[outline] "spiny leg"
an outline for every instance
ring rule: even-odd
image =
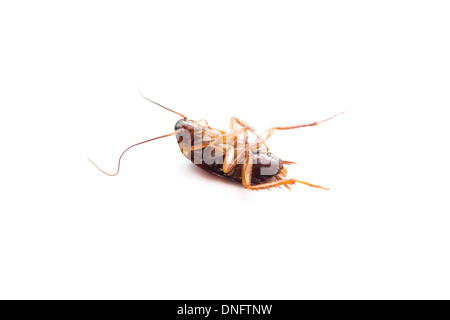
[[[261,135],[255,134],[259,141],[251,145],[245,147],[244,151],[237,155],[236,159],[232,163],[224,162],[224,172],[226,173],[233,169],[244,156],[246,151],[252,149],[256,146],[258,150],[260,144],[264,144],[268,152],[268,148],[266,142],[273,134],[277,130],[285,130],[299,128],[303,127],[314,126],[329,120],[343,113],[341,113],[327,119],[317,122],[313,122],[313,123],[294,126],[279,127],[275,127],[271,128],[266,131]],[[250,131],[253,129],[237,118],[233,117],[230,122],[230,127],[234,130],[237,126],[237,124],[244,126]],[[285,160],[285,164],[289,165],[290,164],[294,164],[294,162],[286,161]]]
[[[283,185],[290,189],[287,185],[294,185],[295,183],[299,183],[304,184],[311,187],[320,188],[325,190],[329,190],[329,189],[303,181],[295,179],[283,179],[286,175],[286,171],[283,166],[283,170],[278,173],[275,177],[277,181],[258,185],[247,187],[250,189],[256,190],[261,189],[265,189],[277,186]],[[274,134],[276,130],[286,130],[299,128],[318,125],[319,124],[327,121],[344,113],[344,112],[338,114],[324,120],[307,124],[291,126],[275,127],[269,129],[262,134],[262,140],[265,142]],[[290,164],[296,164],[293,162],[287,161],[283,161],[283,164],[289,165]]]
[[[244,158],[244,163],[242,167],[241,177],[242,179],[242,183],[245,188],[249,188],[250,185],[251,187],[251,183],[253,164],[253,157],[250,153],[250,151],[248,147],[248,136],[249,135],[245,134],[244,139],[244,152],[243,150]]]
[[[234,159],[235,149],[234,147],[226,143],[226,142],[232,138],[237,138],[241,134],[247,132],[248,128],[236,128],[227,133],[221,134],[209,141],[204,141],[201,143],[192,145],[190,149],[193,151],[203,149],[210,147],[221,152],[225,155],[223,166],[223,170],[226,174],[233,169],[237,165],[237,161],[233,162]]]
[[[210,146],[214,148],[219,149],[217,148],[225,149],[225,156],[224,167],[226,167],[226,163],[227,163],[231,162],[234,157],[234,152],[235,148],[234,147],[229,145],[228,141],[232,139],[237,140],[238,136],[247,131],[247,129],[245,128],[235,128],[230,131],[219,136],[212,142]]]
[[[253,166],[253,156],[250,152],[250,148],[248,145],[248,141],[249,140],[245,139],[245,159],[244,164],[242,167],[242,183],[244,187],[251,190],[255,190],[270,189],[270,188],[284,186],[290,190],[289,185],[294,185],[297,183],[301,183],[307,185],[311,187],[320,188],[326,190],[330,189],[326,188],[296,179],[284,179],[281,177],[286,175],[286,170],[284,167],[275,177],[276,181],[264,183],[256,185],[251,185],[252,172]]]
[[[254,150],[258,150],[261,143],[259,141],[252,144],[249,144],[248,141],[247,142],[244,146],[244,150],[243,150],[239,153],[237,155],[234,161],[232,162],[227,163],[227,164],[226,168],[225,165],[223,171],[226,173],[230,171],[233,168],[245,157],[245,153],[248,151]],[[235,157],[231,157],[231,161],[233,158]],[[265,140],[262,141],[265,142]]]
[[[226,154],[223,166],[223,170],[226,174],[235,167],[240,159],[244,158],[244,163],[242,167],[241,178],[242,176],[242,183],[245,188],[252,190],[257,190],[268,189],[275,187],[285,186],[289,189],[289,185],[293,185],[297,183],[301,183],[313,187],[321,188],[327,190],[328,189],[302,181],[294,179],[284,179],[281,177],[285,176],[286,169],[281,170],[275,178],[279,181],[270,182],[257,185],[251,185],[253,162],[253,154],[251,154],[251,150],[258,146],[258,142],[251,144],[248,143],[248,130],[244,130],[244,150],[238,154],[235,160],[231,162],[234,157],[234,148],[226,144],[218,146],[213,143],[210,146],[218,149],[223,152],[223,148],[227,149],[225,153]],[[289,161],[285,164],[291,164]]]
[[[284,126],[274,127],[267,130],[261,135],[262,139],[265,141],[271,137],[277,130],[287,130],[305,127],[314,126],[315,126],[322,123],[332,119],[344,113],[345,112],[341,112],[341,113],[335,115],[331,117],[324,120],[318,122],[314,122],[307,124],[298,125],[290,126]]]
[[[192,145],[191,147],[191,151],[193,151],[206,148],[207,147],[213,143],[214,143],[214,140],[210,140],[212,141],[207,141],[200,144]]]
[[[244,150],[239,153],[231,164],[227,164],[223,171],[226,173],[230,171],[233,168],[245,157],[245,153],[248,151],[253,150],[258,150],[261,143],[262,144],[266,145],[265,143],[268,138],[260,140],[252,144],[248,144],[248,135],[245,141]],[[268,147],[266,146],[267,151],[268,151]]]
[[[251,185],[252,174],[253,168],[253,156],[250,152],[248,145],[248,141],[245,141],[246,145],[245,152],[245,160],[242,169],[241,178],[242,176],[242,183],[244,187],[250,190],[256,190],[269,189],[275,187],[282,186],[284,185],[289,188],[288,185],[292,185],[299,181],[292,179],[281,179],[277,181],[265,183],[257,185]]]
[[[262,144],[266,147],[267,151],[269,150],[268,146],[266,144],[263,140],[261,136],[256,132],[256,130],[243,121],[236,117],[232,117],[230,121],[230,129],[235,129],[238,125],[242,127],[246,128],[256,136],[258,140],[260,140]],[[259,146],[258,144],[258,148],[259,150]]]
[[[285,179],[257,185],[251,186],[243,186],[250,190],[258,190],[269,189],[275,187],[285,186],[286,187],[290,190],[289,185],[294,185],[297,183],[301,183],[309,186],[326,190],[330,190],[328,188],[320,187],[322,186],[315,185],[302,181],[294,179]]]
[[[209,126],[209,124],[206,119],[202,119],[198,121],[198,124],[201,125],[202,120],[208,128]]]
[[[224,162],[224,166],[223,170],[226,174],[227,173],[233,169],[245,155],[245,152],[249,150],[258,150],[261,143],[265,143],[269,137],[267,137],[262,140],[249,145],[248,142],[246,145],[243,151],[242,151],[238,154],[233,162],[229,162],[229,161]],[[282,161],[283,165],[285,164],[287,165],[296,164],[295,162],[289,161]],[[285,173],[280,172],[279,174],[283,174],[283,176],[286,176]],[[230,156],[231,160],[234,158]]]
[[[265,145],[267,152],[269,149],[266,143],[267,138],[263,138],[251,127],[236,117],[232,117],[230,123],[230,128],[232,131],[237,130],[238,125],[255,134],[258,140],[254,143],[250,145],[248,143],[248,135],[246,140],[247,142],[245,145],[244,150],[237,154],[236,159],[234,156],[234,150],[236,147],[237,140],[237,136],[234,136],[235,141],[235,147],[228,146],[230,149],[227,150],[225,159],[223,167],[223,171],[226,173],[230,172],[239,162],[243,158],[245,157],[245,152],[256,149],[259,149],[261,144]]]
[[[294,184],[296,183],[300,183],[311,187],[318,188],[326,190],[330,190],[329,188],[321,187],[323,186],[316,185],[303,181],[295,179],[292,180],[294,180]]]
[[[220,144],[228,139],[239,136],[241,134],[246,130],[245,128],[241,128],[239,129],[233,130],[227,133],[221,134],[218,135],[219,138],[213,138],[210,140],[202,141],[201,143],[192,145],[191,148],[192,152],[194,150],[202,149],[212,144]]]
[[[215,128],[211,127],[207,121],[206,119],[202,119],[197,122],[196,123],[201,127],[209,129],[209,130],[214,131],[218,134],[225,134],[226,132],[222,130]],[[201,122],[204,122],[205,124],[206,125],[202,125]]]
[[[249,157],[248,162],[244,163],[242,174],[242,183],[244,187],[250,190],[258,190],[269,189],[275,187],[279,187],[284,186],[290,190],[289,185],[294,185],[298,183],[304,184],[309,186],[326,190],[330,189],[326,188],[296,179],[283,179],[279,174],[275,176],[276,181],[255,185],[251,185],[252,169],[253,165],[251,157],[250,159]]]
[[[221,139],[218,139],[209,145],[214,148],[221,150],[223,153],[223,149],[225,149],[225,156],[223,166],[223,172],[226,173],[230,172],[239,162],[245,155],[245,150],[252,150],[259,147],[260,142],[253,143],[252,145],[248,145],[248,132],[250,129],[246,127],[239,128],[233,127],[229,133],[222,135]],[[236,142],[233,147],[225,142],[231,138],[235,139],[244,132],[244,139],[247,143],[243,151],[239,152],[235,158],[235,151],[237,147]]]
[[[235,158],[235,150],[237,150],[237,137],[236,135],[233,146],[226,144],[225,145],[227,149],[225,154],[223,166],[223,172],[226,173],[230,172],[238,163],[241,158],[245,155],[245,148],[244,146],[244,150],[239,153],[238,153]],[[246,128],[242,128],[244,131],[244,141],[248,141],[248,129]],[[238,129],[233,129],[236,130]]]
[[[243,150],[234,157],[234,151],[224,163],[223,172],[227,173],[233,169],[245,156],[245,152],[257,149],[259,142],[256,142],[252,144],[247,144],[247,147],[244,147],[244,150]]]

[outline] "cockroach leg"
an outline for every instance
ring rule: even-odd
[[[245,161],[242,167],[242,183],[244,187],[250,190],[254,190],[271,189],[269,188],[284,186],[290,190],[289,185],[294,185],[297,183],[301,183],[313,187],[329,190],[330,189],[326,188],[306,182],[294,179],[285,179],[281,178],[281,174],[285,176],[286,170],[284,167],[275,177],[276,181],[255,185],[251,185],[252,174],[253,164],[253,158],[250,153],[250,149],[248,145],[248,140],[246,136],[245,141]]]
[[[198,121],[198,124],[202,125],[199,123],[203,121],[208,128],[209,126],[209,125],[206,119],[202,119]]]
[[[281,177],[286,177],[287,175],[285,172],[281,171],[277,174]],[[284,166],[283,168],[285,169]]]
[[[214,140],[206,142],[205,142],[201,144],[191,146],[191,151],[200,150],[198,149],[203,149],[209,146],[213,143],[214,143]]]
[[[256,131],[255,129],[251,127],[243,121],[239,119],[236,117],[232,117],[230,121],[230,129],[234,129],[239,125],[247,129],[255,135],[267,149],[267,153],[269,150],[269,149],[265,142],[262,138]],[[259,143],[257,146],[259,150]]]
[[[243,133],[245,133],[247,129],[248,128],[236,128],[222,135],[222,140],[225,141],[230,139],[231,138],[237,137]]]
[[[224,173],[228,173],[230,171],[245,157],[245,153],[246,151],[255,150],[257,149],[258,142],[256,142],[252,144],[247,144],[247,147],[243,148],[245,149],[238,154],[237,155],[235,159],[234,156],[234,155],[229,157],[229,159],[233,160],[234,158],[234,161],[224,161],[223,171]]]
[[[253,164],[253,156],[249,153],[254,148],[258,149],[258,144],[264,142],[269,138],[267,137],[260,142],[256,142],[252,144],[248,144],[248,128],[244,133],[244,150],[237,155],[236,159],[232,162],[231,161],[234,157],[234,148],[228,146],[223,166],[223,172],[228,173],[235,167],[242,158],[244,158],[244,163],[242,167],[242,183],[245,188],[252,190],[270,189],[271,187],[284,186],[290,189],[287,185],[293,185],[297,183],[301,183],[313,187],[329,190],[329,189],[303,181],[294,179],[283,179],[282,176],[286,176],[287,171],[285,167],[280,171],[276,177],[277,181],[252,186],[251,183]],[[294,164],[296,162],[287,161],[282,162],[287,165]]]
[[[264,141],[268,140],[277,130],[287,130],[305,127],[314,126],[315,126],[322,123],[332,119],[346,112],[342,112],[340,113],[335,115],[322,121],[305,124],[290,126],[284,126],[274,127],[269,129],[264,132],[261,136],[263,140]]]
[[[252,172],[253,166],[253,157],[250,156],[250,151],[248,147],[248,134],[246,133],[244,137],[244,152],[243,150],[244,156],[244,163],[242,167],[242,173],[241,171],[242,179],[242,183],[245,188],[246,188],[251,185]]]
[[[289,185],[294,185],[297,183],[301,183],[307,185],[311,187],[320,188],[326,190],[330,189],[326,188],[306,182],[294,179],[283,179],[276,176],[277,181],[255,185],[251,185],[252,164],[251,166],[250,164],[246,166],[244,164],[243,168],[246,168],[246,172],[243,172],[242,183],[244,187],[250,190],[256,190],[269,189],[274,187],[283,186],[287,187],[290,191]],[[252,161],[250,158],[248,162]]]
[[[248,143],[248,135],[247,137],[247,141],[246,143],[243,151],[237,155],[235,160],[230,164],[230,163],[225,161],[224,164],[223,170],[226,174],[227,173],[233,169],[245,155],[246,152],[252,150],[256,149],[257,150],[259,149],[259,145],[263,142],[264,146],[267,139],[259,140],[256,142],[250,145]],[[235,157],[229,157],[232,159]],[[267,150],[265,151],[268,151],[268,149],[266,146]],[[248,130],[250,129],[245,129]]]
[[[295,183],[299,183],[304,184],[308,186],[322,189],[326,190],[330,190],[329,188],[321,187],[323,186],[316,185],[303,181],[295,179],[294,182]]]

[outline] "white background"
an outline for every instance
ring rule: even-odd
[[[0,101],[1,109],[0,298],[171,299],[377,299],[450,298],[449,165],[450,7],[447,1],[82,1],[17,1],[0,4]],[[114,178],[103,175],[86,160],[88,156],[107,171],[114,172],[120,152],[130,144],[171,132],[178,117],[144,100],[137,92],[140,84],[145,95],[196,120],[206,118],[213,127],[228,129],[230,116],[239,116],[260,131],[274,125],[288,125],[321,120],[342,111],[347,113],[320,126],[276,133],[269,142],[272,152],[299,165],[289,168],[289,176],[332,188],[326,191],[299,185],[287,190],[253,192],[202,172],[183,158],[173,137],[137,147],[124,156],[121,173]]]

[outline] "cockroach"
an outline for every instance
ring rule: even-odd
[[[214,175],[242,183],[243,187],[252,190],[260,190],[283,186],[291,190],[289,186],[299,183],[312,187],[328,190],[329,189],[303,181],[286,177],[287,172],[285,165],[295,164],[294,162],[282,160],[270,152],[265,142],[277,131],[314,126],[327,121],[343,113],[343,112],[321,121],[298,125],[273,127],[260,134],[245,122],[236,117],[232,117],[230,121],[230,130],[226,132],[209,126],[206,120],[195,121],[188,120],[186,116],[147,98],[141,94],[145,99],[165,109],[182,117],[175,125],[174,132],[137,143],[125,149],[119,157],[117,171],[113,174],[106,173],[90,160],[100,171],[109,176],[114,176],[119,173],[121,160],[126,151],[134,147],[151,141],[175,135],[181,151],[185,157],[202,169]],[[248,139],[249,133],[255,135],[255,142],[250,143]]]

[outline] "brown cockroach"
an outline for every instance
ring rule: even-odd
[[[175,125],[175,132],[137,143],[125,149],[119,157],[117,171],[113,174],[109,174],[102,170],[93,162],[89,159],[100,171],[109,176],[114,176],[119,173],[121,160],[125,152],[134,147],[158,139],[175,135],[181,151],[185,157],[201,168],[214,175],[226,178],[234,181],[241,182],[244,187],[251,190],[258,190],[284,186],[289,189],[289,185],[300,183],[313,187],[328,190],[329,189],[303,181],[286,177],[287,171],[284,165],[295,164],[294,162],[282,160],[270,152],[266,144],[267,140],[278,130],[286,130],[314,126],[329,120],[343,113],[338,114],[325,120],[300,125],[273,127],[260,134],[247,124],[236,117],[232,117],[230,123],[230,131],[226,132],[212,127],[204,119],[197,122],[193,120],[188,120],[186,116],[149,99],[141,94],[147,100],[161,107],[182,117]],[[257,140],[251,144],[248,139],[249,133],[254,134]],[[204,120],[204,124],[199,123]],[[243,134],[243,139],[239,138]]]

